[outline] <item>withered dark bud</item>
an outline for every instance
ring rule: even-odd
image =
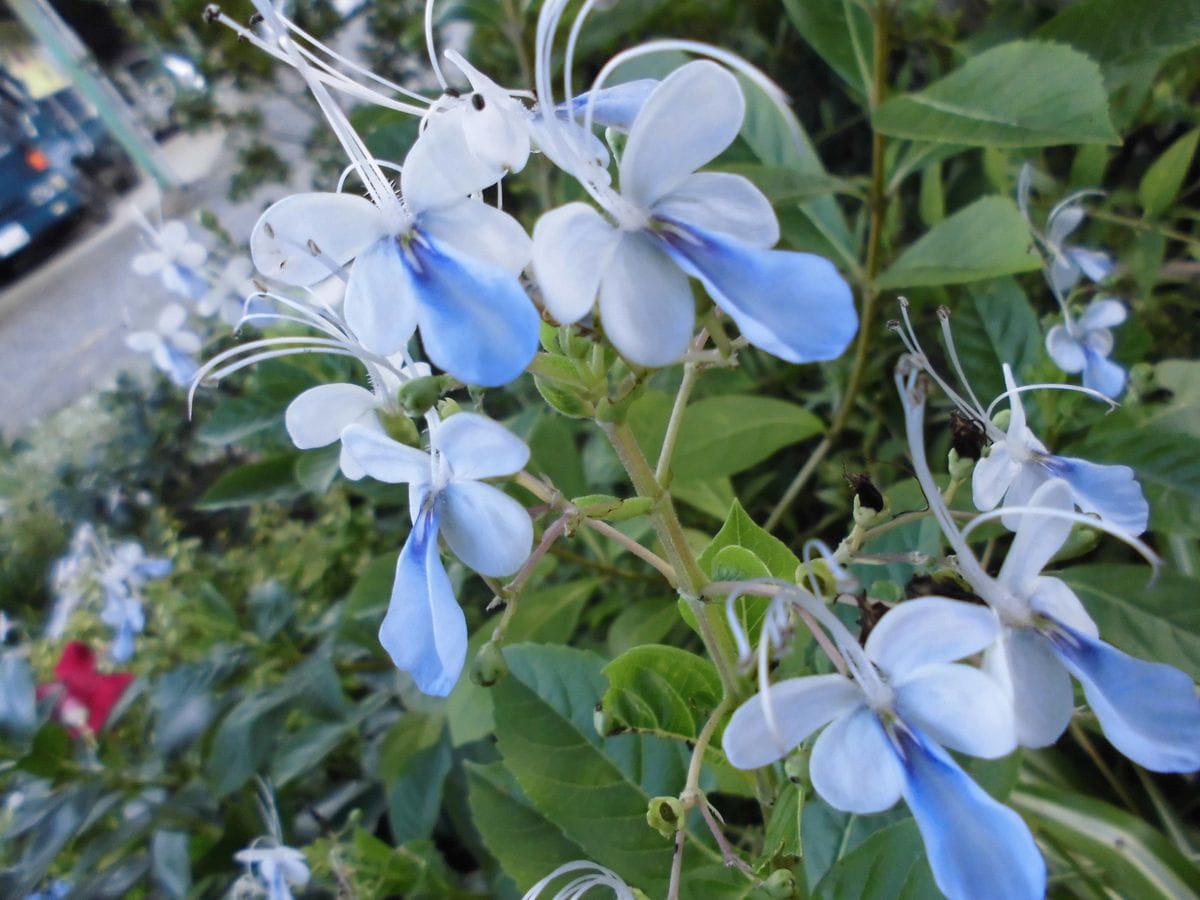
[[[485,107],[485,99],[481,94],[477,93],[472,95],[471,102],[474,109],[481,112]]]
[[[208,4],[203,11],[203,18],[206,23],[211,23],[216,21],[220,18],[221,10],[219,6],[215,4]]]
[[[861,506],[870,508],[880,513],[884,507],[884,499],[882,494],[872,481],[867,472],[851,473],[844,471],[844,477],[858,498]]]
[[[867,638],[877,623],[890,608],[882,602],[870,600],[865,594],[855,597],[859,611],[859,643],[864,645]]]
[[[950,419],[952,447],[961,459],[967,459],[978,460],[986,441],[986,433],[981,423],[956,411],[952,411]]]
[[[264,18],[262,14],[258,13],[253,13],[248,20],[251,27],[255,26],[263,22]]]

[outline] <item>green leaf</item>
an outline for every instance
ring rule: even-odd
[[[615,657],[641,644],[660,642],[680,620],[675,602],[644,598],[628,606],[617,615],[610,625],[607,636],[607,647],[611,655]]]
[[[733,581],[750,580],[771,577],[771,573],[764,562],[750,550],[739,546],[729,546],[721,549],[712,560],[712,578],[716,581]]]
[[[767,823],[762,856],[767,859],[790,858],[800,859],[804,854],[802,835],[803,813],[802,790],[785,784],[781,790],[772,809]]]
[[[873,834],[854,850],[839,860],[820,881],[812,895],[815,900],[914,900],[921,898],[936,900],[942,897],[935,884],[925,856],[920,834],[913,820],[909,819],[889,826]]]
[[[524,891],[563,863],[586,858],[586,851],[570,840],[532,804],[522,791],[516,780],[501,763],[482,765],[468,762],[465,767],[468,779],[468,793],[473,822],[489,852],[496,858],[505,873],[515,881],[519,889]]]
[[[191,864],[188,833],[179,831],[160,829],[154,832],[151,843],[151,867],[155,885],[162,894],[172,900],[182,900],[188,896],[191,888]]]
[[[745,548],[765,564],[771,576],[790,580],[794,579],[800,563],[794,553],[782,542],[757,525],[746,513],[739,503],[735,501],[723,526],[700,556],[698,562],[712,576],[717,555],[724,547],[735,546]]]
[[[835,193],[851,193],[852,189],[848,183],[841,179],[827,174],[803,173],[781,166],[729,163],[720,165],[717,171],[740,175],[752,182],[774,204],[805,201]]]
[[[400,764],[394,780],[388,787],[388,815],[394,842],[398,844],[431,837],[441,811],[443,787],[453,761],[453,753],[448,732],[444,726],[438,731],[437,739],[432,745],[420,747]]]
[[[873,76],[872,46],[873,40],[871,19],[865,8],[853,0],[784,0],[784,6],[789,18],[805,40],[860,98],[867,95],[868,86]]]
[[[1154,370],[1156,385],[1172,392],[1173,396],[1169,403],[1155,410],[1145,424],[1166,430],[1187,433],[1200,438],[1200,360],[1171,359],[1158,363]]]
[[[720,679],[711,663],[696,655],[677,648],[659,645],[635,647],[604,667],[603,672],[610,685],[602,698],[602,708],[620,725],[626,728],[683,740],[695,739],[712,711],[720,701],[722,694]]]
[[[217,797],[223,797],[238,789],[262,768],[271,755],[275,740],[282,727],[290,697],[274,691],[268,694],[257,694],[244,698],[222,721],[215,732],[208,753],[206,773],[209,782]]]
[[[825,426],[817,416],[798,405],[774,398],[744,395],[722,395],[704,399],[688,406],[684,414],[678,437],[677,448],[671,467],[675,478],[681,481],[699,481],[732,475],[749,469],[782,448],[797,443],[822,432]]]
[[[196,505],[197,509],[208,511],[248,506],[263,502],[289,500],[299,495],[303,488],[295,481],[294,472],[298,453],[287,453],[237,467],[224,473],[208,490]]]
[[[698,481],[676,481],[671,484],[671,492],[674,499],[687,504],[693,508],[710,516],[719,521],[723,521],[736,497],[729,477]]]
[[[1097,876],[1100,882],[1116,896],[1138,898],[1142,900],[1195,897],[1200,893],[1200,869],[1183,855],[1162,835],[1135,816],[1097,800],[1047,787],[1023,787],[1013,793],[1009,803],[1030,820],[1038,833],[1053,841],[1053,846],[1078,855]]]
[[[1194,156],[1200,135],[1200,129],[1193,129],[1171,144],[1146,171],[1139,185],[1138,196],[1146,216],[1152,219],[1159,217],[1168,210],[1178,194]]]
[[[247,396],[223,399],[206,422],[197,430],[197,439],[207,444],[221,446],[235,443],[244,438],[283,424],[284,408],[277,400],[257,394]]]
[[[1032,147],[1065,144],[1120,143],[1109,117],[1107,98],[1099,66],[1083,54],[1065,45],[1045,42],[1015,41],[995,47],[969,59],[963,66],[919,92],[895,97],[884,103],[871,118],[874,126],[885,134],[910,139],[980,146]]]
[[[326,447],[302,452],[297,456],[293,475],[296,481],[307,490],[317,494],[322,494],[326,492],[340,471],[341,442]]]
[[[907,248],[877,282],[878,288],[888,290],[899,288],[967,283],[1041,268],[1042,259],[1034,249],[1027,224],[1011,198],[986,195],[942,221]]]
[[[1056,574],[1075,591],[1097,624],[1104,639],[1131,655],[1176,666],[1195,679],[1200,679],[1200,605],[1196,601],[1200,586],[1196,580],[1170,571],[1163,572],[1153,581],[1148,566],[1128,564],[1075,565]]]
[[[1002,363],[1008,362],[1019,376],[1042,357],[1041,332],[1037,317],[1024,292],[1014,279],[1004,278],[974,287],[970,294],[955,310],[950,323],[958,353],[968,380],[984,405],[1004,391]]]
[[[270,765],[271,781],[279,789],[297,778],[313,772],[326,757],[354,730],[355,722],[335,722],[331,723],[316,723],[288,733],[279,750],[274,756]]]

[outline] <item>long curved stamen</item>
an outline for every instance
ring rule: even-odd
[[[1102,393],[1093,389],[1075,385],[1055,383],[1036,383],[1034,384],[1022,385],[1006,390],[996,397],[987,407],[985,415],[990,419],[995,408],[1000,402],[1022,393],[1037,390],[1057,390],[1084,394],[1092,398],[1106,403],[1109,407],[1109,413],[1119,408],[1120,404]]]
[[[335,312],[324,307],[319,311],[305,303],[270,291],[259,291],[247,297],[247,302],[257,298],[281,304],[295,311],[305,318],[310,327],[316,328],[336,339],[350,340],[350,333],[348,327]]]
[[[249,359],[238,362],[218,371],[210,371],[204,375],[218,381],[239,370],[266,360],[292,355],[316,353],[323,353],[358,358],[356,354],[348,350],[343,350],[320,346],[301,346],[258,354]],[[192,417],[195,392],[201,383],[194,377],[188,393],[188,418]]]
[[[743,663],[749,659],[752,653],[748,637],[735,610],[735,602],[743,596],[740,591],[732,591],[726,599],[726,618],[737,648],[739,662]]]
[[[1105,191],[1095,188],[1089,188],[1076,191],[1068,195],[1058,202],[1051,210],[1047,218],[1047,222],[1052,221],[1064,210],[1069,206],[1077,203],[1084,198],[1093,196],[1098,197],[1102,197],[1106,195]]]
[[[1038,515],[1067,520],[1097,530],[1102,531],[1120,540],[1141,555],[1154,569],[1151,580],[1151,584],[1156,580],[1162,565],[1162,559],[1146,544],[1136,537],[1102,519],[1074,511],[1049,507],[1025,506],[1009,506],[982,513],[970,520],[962,530],[962,535],[964,539],[978,527],[988,522],[1009,516]]]
[[[448,84],[440,67],[436,50],[433,21],[434,6],[435,0],[427,0],[424,15],[424,23],[426,44],[432,70],[443,92],[447,89]]]
[[[586,0],[577,13],[570,30],[564,58],[563,78],[564,90],[564,98],[568,118],[572,124],[576,123],[572,101],[574,97],[571,80],[574,55],[578,40],[587,17],[599,0]]]
[[[827,631],[837,647],[852,676],[867,696],[877,702],[890,698],[891,692],[857,640],[842,622],[823,601],[807,592],[792,586],[782,590],[781,594],[800,609],[806,612]]]
[[[811,564],[813,551],[819,555],[829,568],[835,580],[836,589],[840,593],[852,593],[858,589],[859,585],[858,580],[836,560],[835,554],[830,549],[821,539],[813,538],[806,541],[802,548],[802,558],[810,580],[815,578]],[[819,597],[823,593],[818,589],[812,592]]]
[[[949,324],[950,312],[946,306],[940,306],[937,311],[943,337],[943,341],[946,348],[956,375],[976,410],[982,410],[982,406],[963,370]],[[985,412],[984,419],[989,417]]]

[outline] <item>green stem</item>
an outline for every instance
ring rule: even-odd
[[[700,364],[689,362],[684,364],[682,380],[676,395],[661,447],[654,475],[656,481],[660,487],[665,488],[669,482],[670,467],[683,417],[688,401],[700,374]]]
[[[879,296],[875,283],[881,265],[883,233],[888,201],[885,166],[886,138],[876,129],[872,136],[871,186],[868,197],[869,223],[866,261],[862,282],[863,301],[853,363],[846,389],[828,431],[788,487],[764,526],[768,531],[773,530],[830,450],[847,423],[862,385],[868,362]],[[874,9],[873,52],[874,77],[870,86],[868,101],[872,112],[882,103],[887,89],[888,33],[889,25],[888,0],[881,0]]]

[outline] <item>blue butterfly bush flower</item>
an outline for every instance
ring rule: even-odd
[[[248,867],[260,890],[265,891],[268,900],[293,900],[292,887],[301,888],[307,885],[311,874],[304,854],[299,850],[273,842],[258,840],[252,846],[235,853],[234,858]]]
[[[904,799],[918,824],[937,885],[950,898],[1010,900],[1042,897],[1045,890],[1045,866],[1027,826],[1017,814],[994,800],[964,773],[943,747],[983,758],[998,758],[1014,751],[1017,741],[1010,698],[997,682],[980,670],[955,662],[989,647],[998,638],[998,622],[990,610],[943,598],[925,598],[900,604],[881,618],[862,649],[817,599],[801,605],[821,618],[836,639],[853,677],[834,674],[787,679],[760,692],[736,710],[724,733],[723,748],[732,765],[751,770],[778,760],[820,730],[812,749],[809,769],[814,789],[831,807],[856,814],[878,813]]]
[[[134,207],[135,216],[150,246],[148,250],[134,256],[131,264],[135,273],[145,276],[157,275],[167,290],[187,300],[199,300],[210,290],[209,280],[203,269],[208,251],[199,243],[192,240],[184,223],[177,220],[170,220],[157,229]]]
[[[1045,344],[1047,352],[1057,365],[1068,374],[1083,373],[1083,385],[1110,398],[1118,397],[1125,388],[1127,374],[1124,368],[1108,359],[1113,347],[1112,328],[1124,322],[1127,317],[1126,306],[1112,297],[1096,297],[1076,320],[1064,308],[1064,323],[1053,326],[1047,334]]]
[[[136,352],[149,355],[153,365],[179,387],[189,384],[199,367],[194,355],[202,348],[202,342],[198,334],[187,327],[187,312],[179,303],[171,303],[162,309],[152,329],[132,332],[125,337],[126,345]]]
[[[689,276],[699,279],[717,305],[733,319],[749,342],[791,363],[838,357],[858,330],[850,288],[830,262],[813,254],[768,249],[779,240],[778,222],[767,198],[744,177],[728,173],[696,171],[730,146],[741,128],[746,104],[733,74],[707,60],[682,66],[651,90],[633,121],[619,166],[620,193],[609,188],[607,172],[568,135],[554,134],[554,120],[548,120],[549,150],[585,187],[602,206],[607,217],[585,203],[572,203],[542,215],[533,232],[533,269],[547,310],[562,323],[574,322],[586,315],[596,303],[606,335],[626,359],[641,366],[662,366],[678,360],[693,334],[695,316]]]
[[[1039,747],[1051,744],[1065,731],[1074,709],[1071,675],[1079,681],[1106,737],[1123,753],[1143,767],[1159,772],[1191,772],[1200,769],[1200,699],[1191,678],[1174,667],[1137,659],[1100,640],[1097,626],[1066,582],[1040,572],[1064,544],[1076,520],[1107,531],[1150,553],[1117,525],[1075,514],[1076,492],[1070,483],[1055,477],[1041,484],[1026,498],[1012,544],[996,579],[986,574],[947,509],[926,462],[923,432],[924,396],[917,379],[918,366],[907,360],[909,374],[896,376],[905,407],[907,435],[915,471],[937,521],[955,551],[958,569],[978,595],[996,611],[1001,627],[998,640],[985,656],[985,666],[1013,696],[1018,739],[1023,746]]]
[[[428,453],[396,442],[377,430],[353,424],[341,433],[342,444],[366,474],[383,482],[408,484],[410,515],[414,525],[400,553],[390,604],[378,635],[397,668],[411,675],[421,692],[446,697],[457,682],[465,660],[467,634],[465,617],[456,600],[438,549],[439,535],[464,564],[483,575],[499,577],[515,573],[530,553],[533,532],[530,517],[520,503],[480,479],[516,474],[529,459],[529,448],[508,430],[484,416],[465,412],[431,423]]]
[[[1023,166],[1018,179],[1017,199],[1020,210],[1038,243],[1049,258],[1050,264],[1045,275],[1056,297],[1062,298],[1076,286],[1083,276],[1098,284],[1113,273],[1114,265],[1111,256],[1105,252],[1067,243],[1065,239],[1078,228],[1086,214],[1081,202],[1085,197],[1103,194],[1099,190],[1089,189],[1073,193],[1054,206],[1048,216],[1044,233],[1034,225],[1030,211],[1029,200],[1033,177],[1033,167],[1027,163]]]

